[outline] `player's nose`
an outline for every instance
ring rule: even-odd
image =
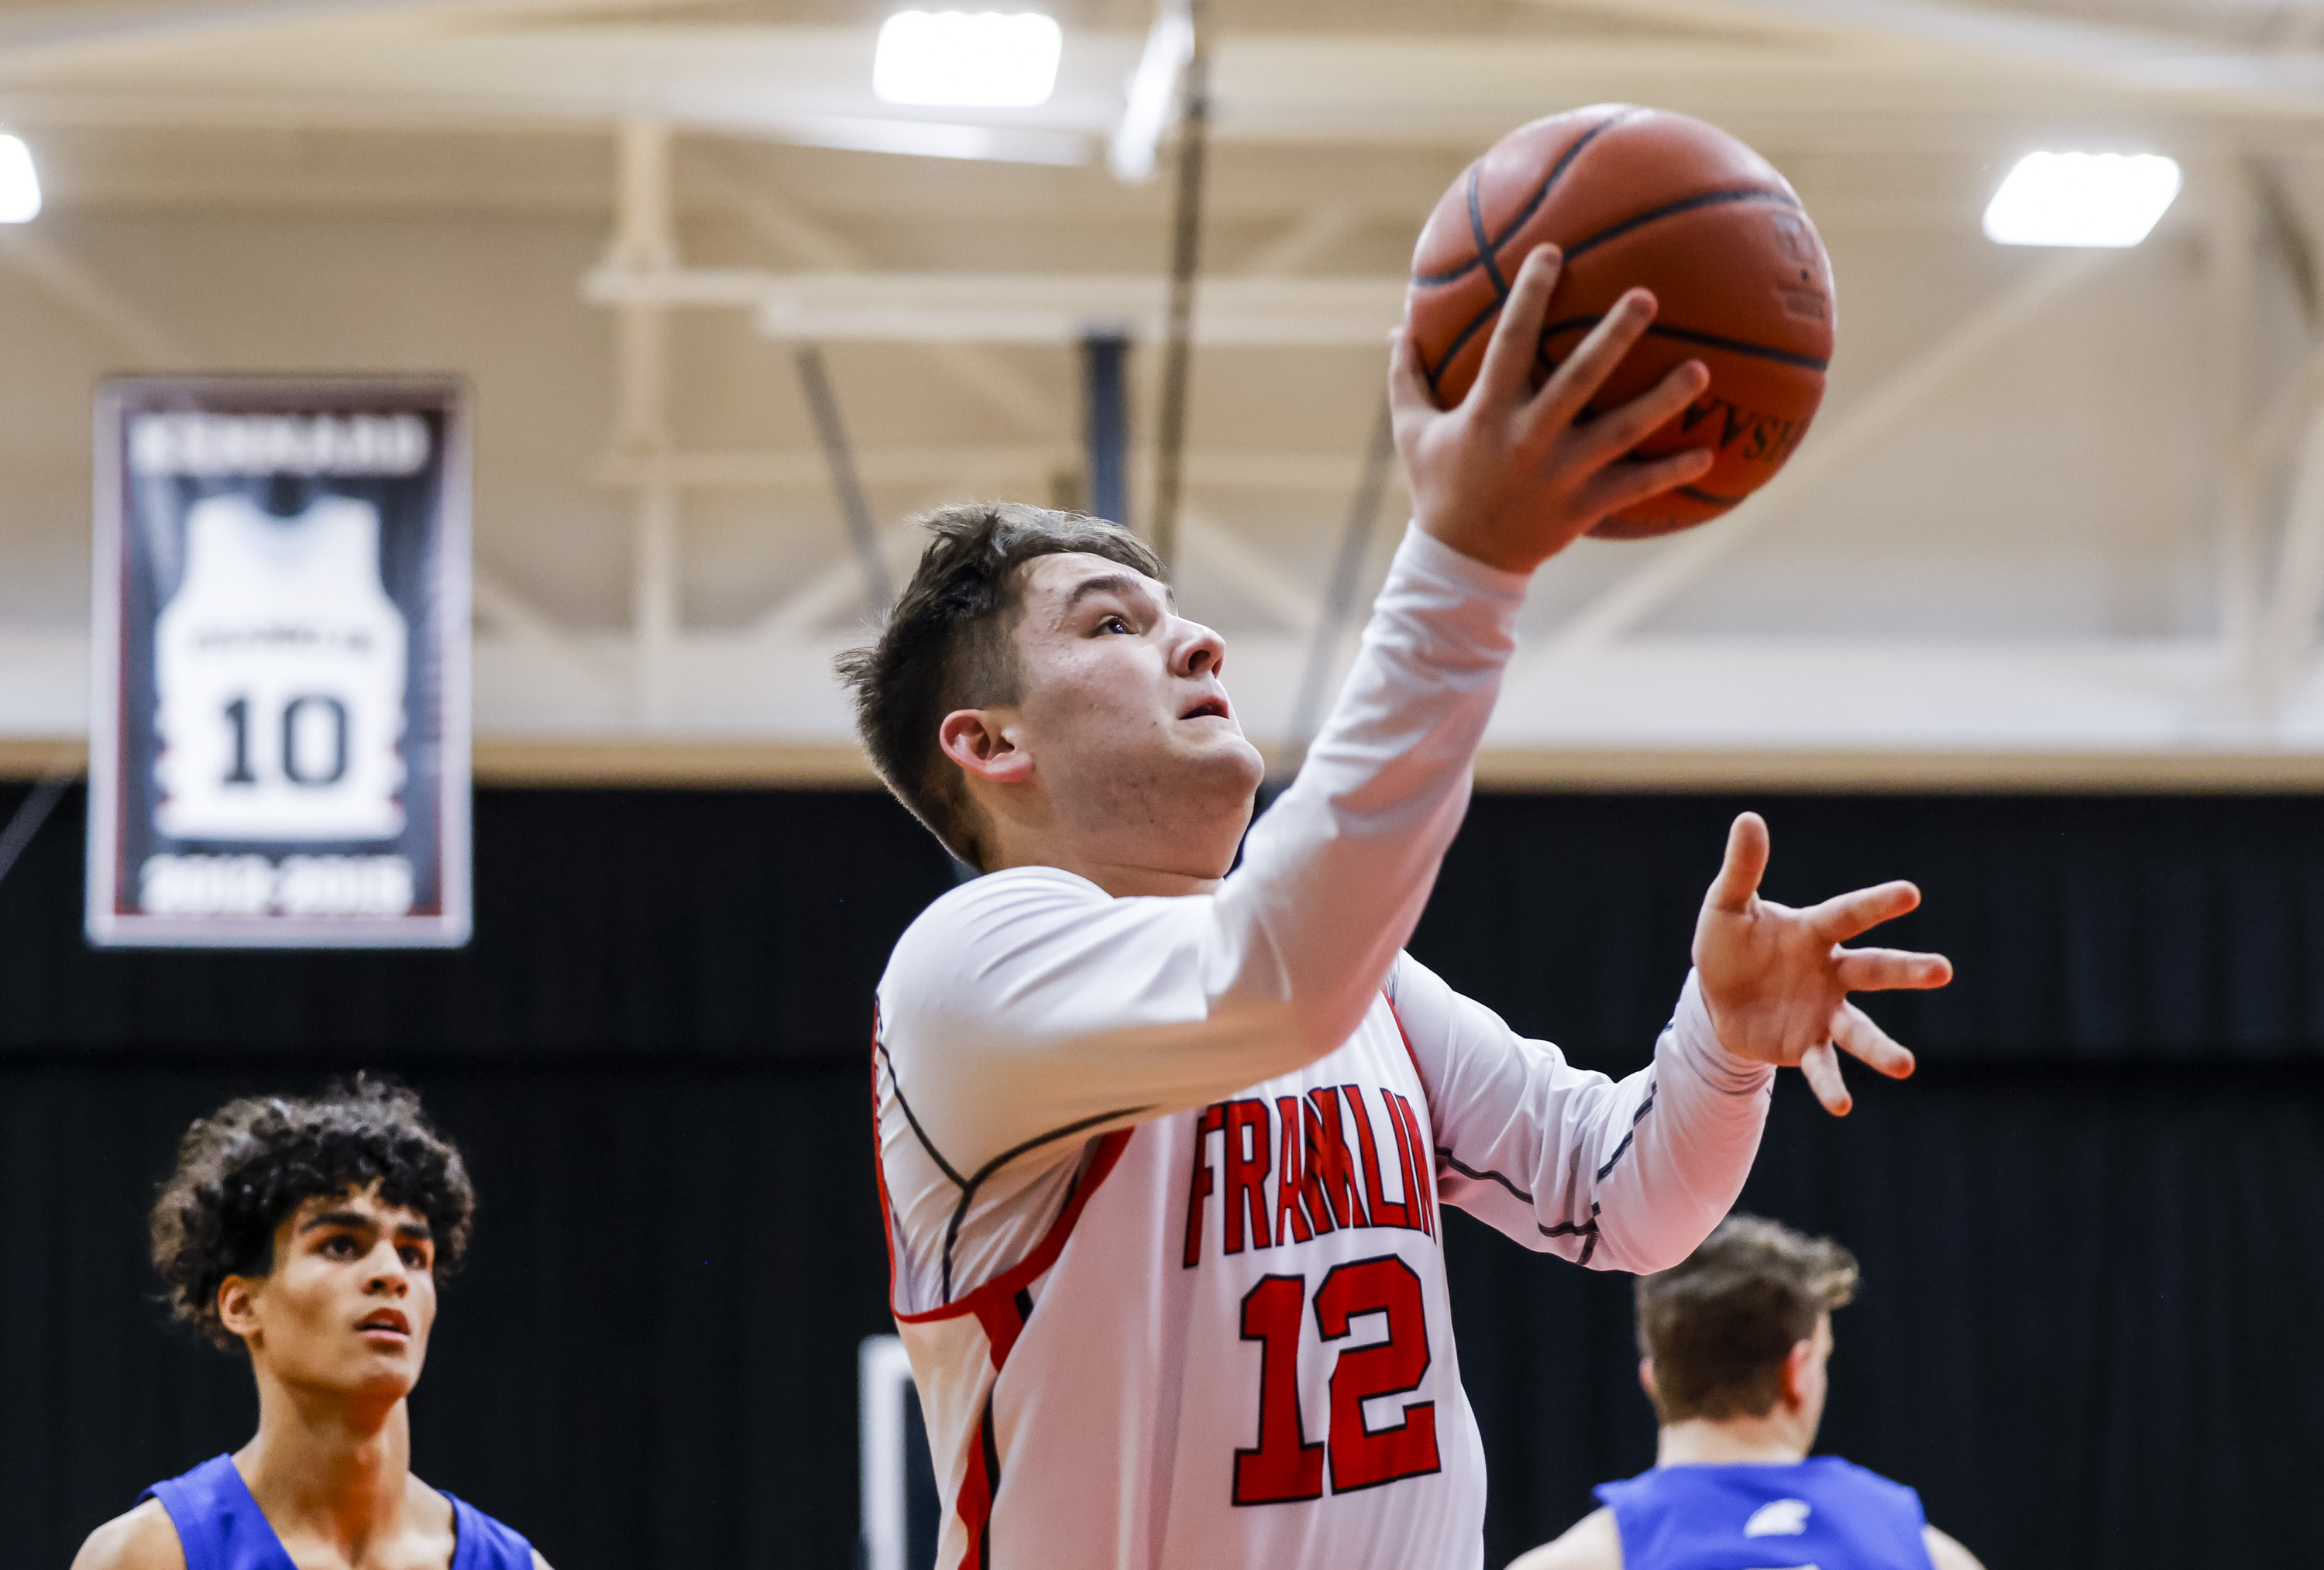
[[[1218,633],[1204,625],[1179,619],[1178,638],[1174,648],[1174,674],[1187,677],[1215,676],[1223,673],[1224,641]]]

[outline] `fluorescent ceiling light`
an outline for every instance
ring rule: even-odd
[[[2060,153],[2036,151],[2019,161],[1984,212],[1985,234],[1997,243],[2058,246],[2127,247],[2139,244],[2171,205],[2181,187],[2181,170],[2172,159],[2156,155]]]
[[[0,223],[26,223],[37,216],[42,206],[42,193],[31,155],[23,141],[13,135],[0,134]]]
[[[1026,107],[1047,102],[1054,88],[1062,42],[1058,24],[1046,14],[907,11],[890,17],[880,31],[873,69],[873,91],[882,101],[910,105],[990,107]]]

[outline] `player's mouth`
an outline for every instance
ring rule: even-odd
[[[410,1325],[405,1314],[392,1308],[374,1310],[359,1322],[356,1328],[367,1337],[392,1338],[399,1345],[409,1340]]]
[[[1185,721],[1206,717],[1231,719],[1231,711],[1223,697],[1213,697],[1202,700],[1182,713],[1181,720]]]

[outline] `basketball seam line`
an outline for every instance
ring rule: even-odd
[[[1701,194],[1677,201],[1621,221],[1572,245],[1564,252],[1568,258],[1575,257],[1634,230],[1658,220],[1697,209],[1753,200],[1767,200],[1797,211],[1799,205],[1794,197],[1761,187],[1741,187]]]
[[[1756,344],[1698,330],[1655,322],[1646,327],[1646,334],[1773,361],[1821,372],[1828,371],[1830,362],[1812,355]],[[1564,331],[1593,327],[1605,318],[1601,316],[1588,316],[1567,318],[1544,326],[1542,335],[1545,339]]]
[[[1633,108],[1611,115],[1583,134],[1561,157],[1532,197],[1497,239],[1486,239],[1477,194],[1481,161],[1471,166],[1470,178],[1472,231],[1480,247],[1478,258],[1445,274],[1416,276],[1414,284],[1430,288],[1459,279],[1480,265],[1487,266],[1497,289],[1497,301],[1468,324],[1434,367],[1423,366],[1433,396],[1436,395],[1443,372],[1468,342],[1499,308],[1508,291],[1501,283],[1497,262],[1498,250],[1528,221],[1552,189],[1586,147],[1606,130],[1646,111]]]
[[[1451,270],[1434,274],[1414,274],[1412,283],[1428,288],[1457,280],[1485,262],[1487,254],[1494,254],[1534,215],[1548,194],[1585,147],[1603,132],[1646,111],[1633,108],[1616,113],[1589,130],[1565,151],[1520,211],[1509,222],[1499,235],[1488,241],[1482,232],[1480,220],[1474,220],[1480,249],[1479,256]],[[1470,177],[1473,194],[1480,163],[1471,165]]]
[[[1498,260],[1488,236],[1481,212],[1480,191],[1480,164],[1472,164],[1468,171],[1466,197],[1473,240],[1478,248],[1479,257],[1496,292],[1497,306],[1505,304],[1510,290],[1498,266]]]
[[[1799,211],[1797,198],[1766,188],[1749,187],[1702,194],[1628,218],[1577,243],[1563,253],[1568,260],[1649,223],[1691,210],[1754,199],[1766,199]],[[1485,262],[1530,215],[1576,153],[1600,132],[1626,117],[1617,115],[1595,128],[1569,150],[1534,199],[1489,252],[1481,251],[1478,260],[1443,275],[1415,275],[1414,285],[1431,287],[1458,279]],[[1434,366],[1423,366],[1433,394],[1437,392],[1444,371],[1479,330],[1500,309],[1508,296],[1495,264],[1489,275],[1497,286],[1497,298],[1466,325]],[[1740,349],[1819,371],[1828,370],[1828,362],[1792,357],[1780,351],[1758,351],[1735,341],[1704,339],[1714,346]],[[1470,173],[1471,226],[1481,241],[1481,222],[1475,192],[1476,165]]]

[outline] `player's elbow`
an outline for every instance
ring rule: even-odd
[[[1598,1244],[1585,1262],[1593,1268],[1644,1275],[1672,1269],[1686,1260],[1717,1224],[1719,1215],[1672,1226],[1668,1217],[1632,1217],[1609,1210],[1599,1216]]]

